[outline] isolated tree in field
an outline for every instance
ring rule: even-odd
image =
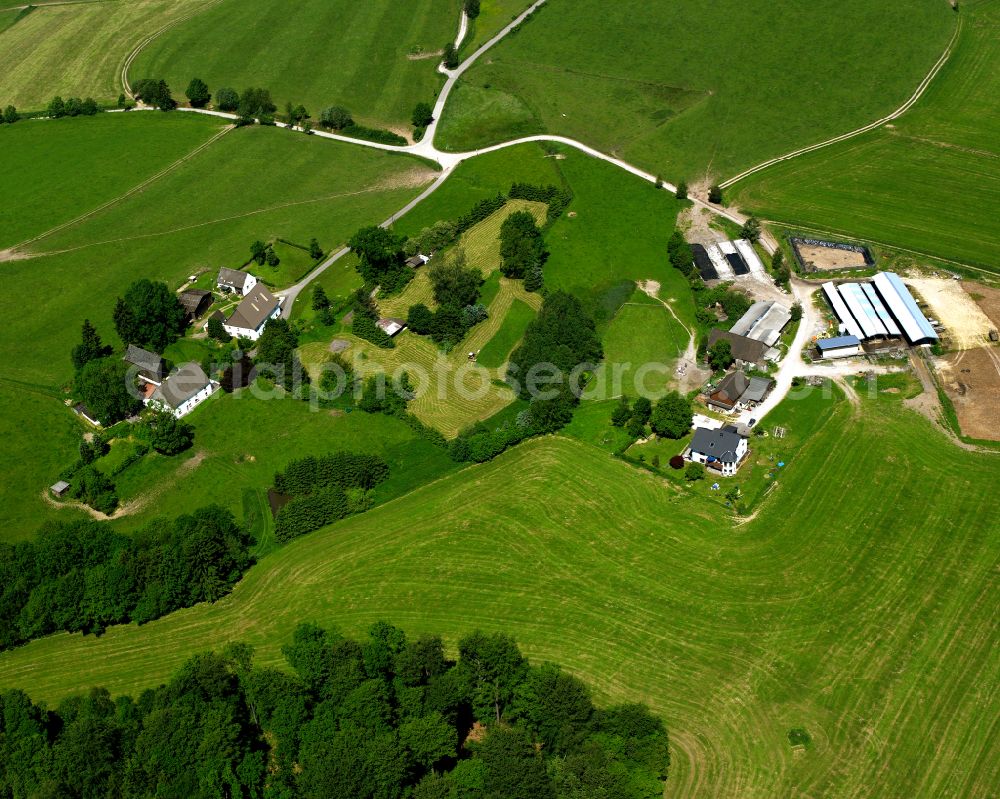
[[[189,448],[193,444],[194,436],[194,428],[190,424],[180,421],[172,414],[165,411],[156,413],[149,422],[150,436],[150,444],[158,452],[165,455],[175,455]]]
[[[675,197],[680,200],[684,200],[688,199],[688,185],[685,180],[681,180],[677,185],[676,190]]]
[[[420,102],[415,107],[412,116],[412,124],[417,128],[426,128],[434,121],[433,112],[431,105],[425,102]]]
[[[207,324],[207,333],[209,337],[223,343],[227,343],[233,338],[225,329],[223,320],[218,317],[213,315],[209,320]]]
[[[668,256],[673,266],[685,275],[691,275],[695,271],[694,256],[692,248],[687,242],[683,234],[680,230],[674,230],[668,242]]]
[[[142,405],[129,380],[129,366],[120,358],[109,357],[89,361],[74,378],[74,392],[90,409],[102,424],[109,425],[127,418]]]
[[[693,415],[690,401],[678,392],[672,391],[659,400],[653,410],[650,421],[651,428],[657,435],[673,439],[678,439],[686,435],[691,428],[693,421]]]
[[[267,245],[263,242],[259,240],[255,240],[251,245],[250,249],[251,253],[251,259],[258,265],[262,266],[266,262],[267,250]]]
[[[215,105],[220,111],[231,112],[238,110],[240,99],[239,94],[232,88],[225,87],[217,90],[215,97]]]
[[[5,109],[3,115],[4,122],[7,124],[13,124],[20,120],[20,116],[14,105],[8,105]]]
[[[185,94],[189,101],[192,107],[199,108],[205,107],[211,99],[211,95],[205,82],[198,77],[192,79],[187,88]]]
[[[341,130],[350,127],[354,124],[353,118],[348,110],[341,106],[331,106],[326,108],[321,112],[320,123],[322,127],[335,130]]]
[[[81,343],[72,350],[71,357],[74,368],[77,372],[91,361],[110,355],[110,348],[104,346],[99,335],[88,319],[83,322],[81,336]]]
[[[618,403],[612,413],[611,420],[612,425],[616,427],[624,427],[632,415],[630,404],[627,396],[623,394],[620,398]]]
[[[464,7],[465,13],[470,19],[474,19],[478,17],[480,13],[480,0],[465,0]]]
[[[137,82],[134,87],[134,95],[146,104],[165,111],[173,110],[178,105],[172,96],[171,90],[165,80],[144,79]]]
[[[449,42],[444,46],[443,63],[446,69],[455,69],[459,64],[458,54],[454,44]]]
[[[717,204],[723,204],[723,195],[721,187],[717,185],[712,185],[709,190],[708,198],[710,203]]]
[[[318,261],[324,257],[324,252],[317,239],[312,237],[309,244],[309,254],[312,259]]]
[[[313,292],[311,306],[314,311],[319,311],[330,307],[330,302],[325,291],[321,285],[317,285]]]
[[[161,351],[183,333],[186,323],[186,313],[173,292],[163,283],[141,279],[131,284],[124,296],[116,305],[114,316],[116,329],[124,344],[135,344]]]
[[[727,339],[719,339],[708,349],[707,356],[708,363],[714,370],[719,371],[726,369],[733,363],[734,359],[731,344]]]
[[[280,259],[277,255],[272,246],[268,245],[265,256],[266,263],[269,267],[276,268],[280,263]]]
[[[792,305],[790,311],[790,315],[791,321],[796,322],[801,321],[803,314],[803,308],[801,303],[797,302]]]
[[[694,461],[688,463],[685,469],[685,477],[688,481],[693,482],[703,480],[705,476],[705,468],[701,463],[693,462]]]
[[[759,221],[755,216],[751,216],[746,220],[741,229],[741,237],[751,242],[755,243],[759,241],[761,236],[761,226]]]

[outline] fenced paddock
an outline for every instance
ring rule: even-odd
[[[875,260],[869,248],[862,245],[811,238],[789,237],[790,242],[800,267],[806,272],[867,268],[875,265]]]

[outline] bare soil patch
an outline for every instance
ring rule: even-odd
[[[857,252],[813,245],[799,244],[797,248],[800,255],[805,263],[810,264],[818,270],[835,270],[849,268],[863,268],[867,265],[863,254]]]
[[[942,359],[938,365],[941,384],[954,406],[963,434],[975,439],[1000,441],[1000,367],[1000,348],[980,347],[960,352],[952,359]]]
[[[982,346],[987,341],[989,330],[993,326],[989,318],[969,295],[960,281],[940,278],[906,277],[906,280],[927,303],[931,316],[943,324],[952,347],[961,350],[967,350]]]
[[[347,350],[350,346],[350,342],[342,339],[334,339],[329,346],[329,351],[332,353],[339,353]]]
[[[677,224],[678,228],[684,232],[687,239],[690,243],[698,243],[706,246],[727,240],[726,236],[719,231],[711,227],[712,213],[704,207],[691,205],[679,214]]]
[[[995,288],[976,283],[967,284],[967,291],[981,309],[991,321],[994,329],[1000,329],[1000,289]]]

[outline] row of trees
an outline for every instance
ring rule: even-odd
[[[212,505],[168,522],[158,521],[130,537],[114,532],[108,524],[91,520],[45,525],[34,539],[13,544],[0,543],[0,648],[6,649],[56,631],[101,633],[107,626],[135,621],[143,624],[178,609],[206,601],[215,601],[228,592],[252,562],[249,554],[250,538],[227,510]]]
[[[101,110],[95,100],[89,97],[83,99],[72,97],[65,100],[60,96],[55,96],[47,107],[47,115],[51,118],[73,117],[80,116],[94,116]]]
[[[668,737],[662,722],[639,703],[598,709],[586,685],[553,664],[532,665],[509,636],[476,632],[459,640],[457,661],[447,659],[441,638],[427,636],[411,639],[394,626],[379,621],[361,641],[308,624],[300,625],[283,653],[292,670],[258,666],[251,646],[236,644],[191,658],[167,683],[140,696],[113,699],[105,688],[65,699],[54,709],[35,704],[20,690],[0,693],[0,796],[156,797],[167,799],[214,796],[379,799],[584,799],[652,799],[661,795],[669,762]]]

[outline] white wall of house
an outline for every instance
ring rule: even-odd
[[[281,313],[281,304],[279,303],[269,317],[256,329],[242,328],[229,325],[224,322],[223,326],[226,332],[235,337],[243,337],[255,341],[259,339],[268,321],[279,317]]]

